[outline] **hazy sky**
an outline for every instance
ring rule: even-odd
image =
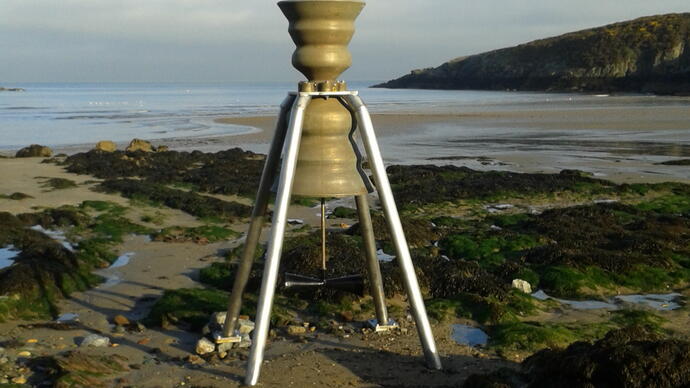
[[[0,0],[0,82],[65,81],[178,81],[296,80],[301,76],[290,66],[290,55],[294,48],[287,32],[287,22],[273,0]],[[647,15],[674,12],[690,12],[690,0],[370,0],[357,22],[357,30],[351,46],[355,63],[343,78],[351,80],[385,80],[407,73],[411,69],[435,66],[455,57],[513,45],[536,39]]]

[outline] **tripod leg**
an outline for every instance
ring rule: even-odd
[[[242,302],[242,296],[249,278],[265,216],[269,199],[271,186],[274,180],[279,165],[281,152],[284,144],[288,122],[288,114],[294,100],[295,96],[289,96],[282,102],[275,133],[263,169],[254,207],[252,212],[250,225],[248,229],[240,262],[238,266],[229,300],[223,333],[223,337],[231,337],[235,331]]]
[[[374,302],[378,324],[383,325],[388,325],[388,316],[385,301],[381,271],[376,252],[375,238],[366,194],[355,197],[361,231],[367,263],[368,274],[371,292]]]
[[[424,351],[428,366],[434,369],[441,369],[442,367],[420,290],[404,233],[388,179],[369,113],[361,98],[355,95],[350,95],[348,100],[356,114],[359,126],[362,131],[362,137],[375,180],[375,184],[384,210],[386,220],[389,227],[403,275],[412,311]]]
[[[245,379],[245,384],[251,386],[257,383],[263,358],[265,344],[270,324],[270,316],[278,273],[289,204],[295,172],[302,130],[304,112],[311,99],[311,96],[299,96],[295,101],[292,108],[285,144],[285,148],[280,177],[278,191],[275,203],[271,232],[268,244],[260,294],[258,302],[252,346],[250,351]]]

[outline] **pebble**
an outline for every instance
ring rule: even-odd
[[[89,347],[87,346],[96,347],[107,347],[110,343],[110,338],[106,337],[95,334],[92,334],[85,337],[80,344],[81,347]]]
[[[288,334],[293,335],[297,335],[306,333],[306,328],[303,326],[291,325],[287,327]]]
[[[137,344],[144,345],[148,344],[151,340],[150,338],[144,338],[137,341]]]
[[[27,381],[26,377],[22,376],[18,376],[14,378],[12,378],[11,382],[15,384],[25,384]]]
[[[200,357],[196,355],[190,355],[187,357],[187,361],[192,364],[195,365],[201,365],[205,363],[205,360]]]
[[[38,343],[38,339],[28,339],[26,342],[30,344],[37,343]]]
[[[30,357],[31,355],[32,354],[28,351],[22,351],[18,353],[18,356],[21,357]]]
[[[129,325],[130,323],[129,319],[124,316],[125,315],[117,314],[113,319],[113,323],[117,324],[115,325],[124,326]]]
[[[195,350],[197,354],[201,355],[211,353],[215,351],[215,344],[211,341],[205,337],[198,340]]]

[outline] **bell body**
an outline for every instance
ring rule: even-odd
[[[352,117],[350,111],[336,98],[316,98],[312,99],[305,112],[303,122],[303,129],[293,187],[293,195],[322,198],[351,196],[365,194],[369,191],[364,181],[369,179],[362,175],[359,167],[361,163],[359,155],[355,151],[355,145],[351,139],[352,125]]]

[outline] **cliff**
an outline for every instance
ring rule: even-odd
[[[651,16],[535,41],[512,47],[454,59],[438,67],[412,71],[409,75],[374,86],[390,88],[457,89],[548,91],[644,92],[662,94],[690,94],[690,13]]]

